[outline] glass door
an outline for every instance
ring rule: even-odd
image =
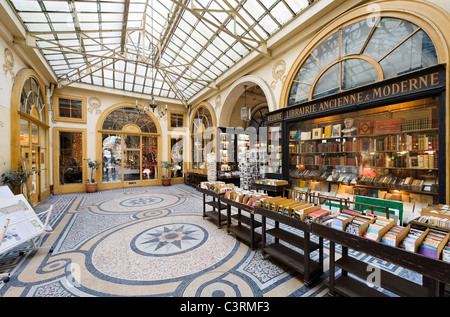
[[[33,173],[30,179],[31,181],[31,193],[32,201],[34,202],[38,202],[39,200],[40,188],[41,181],[40,183],[40,173],[36,172],[37,173]],[[40,147],[38,146],[32,146],[32,163],[31,167],[33,172],[37,171],[39,169],[40,165]]]
[[[123,181],[125,186],[135,186],[140,185],[141,177],[141,137],[136,135],[124,135],[123,142],[123,173]]]

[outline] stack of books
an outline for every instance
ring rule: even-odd
[[[323,209],[319,209],[319,210],[314,211],[308,214],[307,213],[306,220],[310,222],[315,222],[320,218],[325,217],[323,216],[327,216],[330,214],[330,210]]]
[[[399,247],[408,251],[415,252],[415,246],[416,242],[424,232],[424,231],[418,229],[412,228],[411,228],[408,234],[401,242],[399,246]]]
[[[396,242],[398,234],[404,229],[406,228],[398,225],[395,225],[382,237],[381,242],[388,245],[395,246],[396,246]]]
[[[342,231],[345,229],[345,226],[350,219],[356,215],[358,215],[362,213],[360,212],[346,209],[341,212],[333,219],[331,223],[331,227]]]
[[[360,216],[356,216],[348,223],[345,231],[348,233],[360,236],[362,232],[361,227],[364,224],[371,219]]]
[[[392,220],[385,219],[381,218],[376,218],[375,222],[370,224],[365,233],[364,232],[364,237],[371,240],[375,240],[376,241],[380,235],[380,231],[387,226],[392,224]]]
[[[418,250],[418,253],[426,256],[434,258],[438,258],[439,256],[438,248],[441,242],[446,238],[447,234],[438,231],[432,230],[430,230],[423,241]]]
[[[448,241],[442,252],[442,260],[446,262],[449,262],[450,264],[450,241]]]

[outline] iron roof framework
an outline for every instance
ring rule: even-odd
[[[43,55],[56,75],[58,87],[63,87],[76,82],[180,100],[186,106],[191,97],[206,87],[213,87],[216,79],[250,53],[254,51],[264,55],[271,55],[266,46],[268,38],[312,3],[310,0],[66,0],[8,0],[27,31],[27,36],[33,39],[32,43]]]

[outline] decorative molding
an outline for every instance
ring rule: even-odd
[[[272,76],[274,80],[273,82],[272,80],[271,87],[273,89],[275,89],[275,87],[279,80],[282,84],[283,84],[286,78],[285,74],[284,76],[286,69],[286,62],[283,60],[278,60],[274,65],[272,71]]]
[[[3,68],[5,75],[9,72],[13,79],[15,75],[13,71],[14,65],[14,57],[11,51],[7,48],[5,48],[4,53],[4,59],[5,63],[3,66]]]
[[[217,95],[216,99],[215,100],[215,108],[216,110],[220,108],[222,104],[221,95]]]
[[[88,111],[93,114],[97,114],[97,115],[101,114],[101,110],[99,109],[101,106],[101,101],[99,98],[95,97],[90,97],[88,101]]]

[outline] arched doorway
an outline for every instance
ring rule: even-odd
[[[159,124],[152,114],[130,104],[120,104],[113,107],[100,118],[98,123],[97,158],[103,161],[102,169],[97,172],[97,177],[100,181],[100,188],[103,189],[160,184],[161,178],[161,169],[160,165],[161,151],[161,132]]]
[[[240,110],[245,103],[245,92],[247,89],[247,104],[253,111],[257,105],[258,106],[264,103],[271,112],[277,109],[272,91],[265,81],[258,77],[248,75],[250,76],[245,76],[239,79],[230,87],[223,100],[224,100],[222,108],[220,113],[219,124],[220,127],[241,127],[246,128],[248,124],[240,119]]]
[[[36,72],[30,69],[23,69],[16,75],[11,98],[11,169],[15,170],[20,167],[29,172],[34,172],[30,178],[27,188],[27,191],[23,193],[32,203],[36,203],[45,199],[50,195],[49,154],[49,132],[48,109],[45,92],[45,88]]]

